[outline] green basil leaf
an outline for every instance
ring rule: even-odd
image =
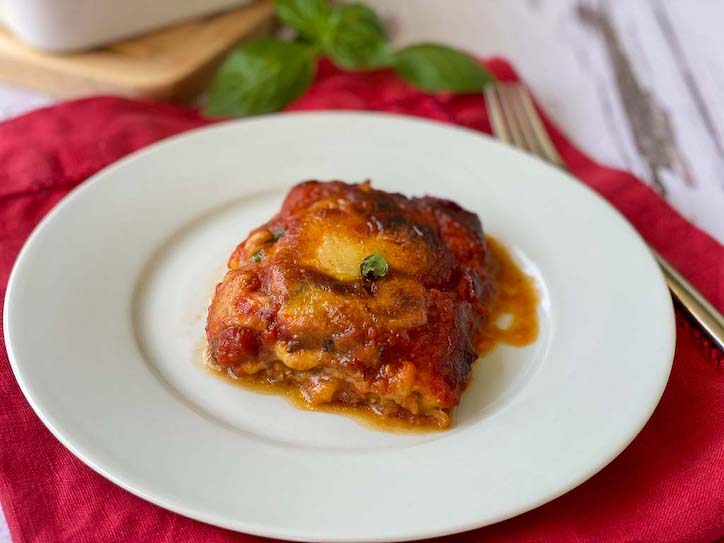
[[[389,266],[385,258],[379,253],[377,252],[370,255],[363,260],[360,267],[360,271],[363,276],[369,279],[373,279],[383,277],[388,273]]]
[[[274,241],[276,241],[282,237],[286,231],[285,227],[279,229],[272,232],[272,236]]]
[[[396,69],[400,76],[411,84],[428,92],[446,91],[460,93],[466,93],[479,92],[487,85],[494,82],[494,77],[474,59],[468,55],[455,49],[433,44],[420,44],[405,48],[397,52],[395,63]]]
[[[262,39],[243,45],[231,53],[222,65],[211,87],[204,111],[210,116],[243,116],[277,111],[301,95],[311,84],[314,74],[314,52],[308,45],[271,39]]]
[[[387,45],[387,37],[383,27],[376,13],[363,4],[355,3],[336,7],[332,15],[329,31],[324,34],[320,42],[323,50],[338,66],[347,69],[357,69],[374,68],[392,65],[394,58]]]
[[[327,0],[276,0],[276,13],[284,24],[293,28],[302,36],[313,41],[320,41],[322,35],[328,31],[332,10]]]
[[[263,250],[256,251],[250,258],[251,263],[252,262],[257,263],[261,261],[263,256]]]

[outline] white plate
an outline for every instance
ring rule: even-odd
[[[36,229],[17,260],[6,295],[5,334],[13,370],[27,398],[44,423],[76,455],[101,474],[143,498],[193,518],[237,530],[280,538],[322,541],[382,541],[422,538],[470,529],[511,517],[551,500],[589,478],[622,451],[647,421],[663,392],[671,366],[675,337],[672,305],[658,268],[635,231],[604,201],[563,172],[471,131],[403,117],[350,113],[307,113],[271,116],[216,126],[164,141],[101,172],[72,193]],[[481,215],[486,231],[502,240],[536,281],[541,292],[539,339],[527,348],[500,347],[483,359],[456,415],[456,426],[446,433],[392,434],[371,430],[344,416],[296,410],[280,397],[259,395],[233,386],[204,372],[197,362],[209,297],[233,248],[253,228],[274,214],[291,184],[309,178],[361,181],[370,177],[376,187],[416,196],[427,193],[451,198]]]

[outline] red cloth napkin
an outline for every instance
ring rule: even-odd
[[[568,494],[531,512],[493,526],[444,539],[448,541],[537,542],[664,541],[711,542],[724,535],[724,361],[722,354],[679,316],[676,356],[669,384],[654,415],[635,441],[603,471]],[[77,460],[48,432],[26,402],[12,375],[3,343],[0,355],[0,497],[14,542],[248,542],[264,540],[203,524],[156,507],[115,486]],[[3,297],[12,263],[22,244],[37,222],[74,186],[113,161],[152,142],[208,123],[197,112],[167,105],[104,97],[75,101],[40,110],[0,125],[0,281]],[[579,151],[549,123],[557,146],[571,172],[615,205],[653,246],[668,259],[720,310],[724,309],[724,247],[683,219],[652,191],[629,174],[598,165]],[[489,123],[481,96],[426,95],[409,87],[390,72],[344,73],[322,61],[314,87],[288,109],[356,109],[385,111],[419,116],[489,132]],[[502,80],[516,79],[510,65],[495,59],[487,65]]]

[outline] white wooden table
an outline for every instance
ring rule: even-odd
[[[720,30],[724,17],[724,2],[715,0],[479,0],[365,0],[383,15],[396,45],[425,41],[444,42],[484,56],[503,55],[514,63],[551,116],[571,139],[598,161],[631,171],[652,185],[687,218],[724,243],[724,33]],[[54,101],[50,97],[0,84],[0,118],[7,118]],[[0,517],[0,543],[10,542],[6,526]]]

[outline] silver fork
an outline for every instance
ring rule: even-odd
[[[513,84],[500,83],[486,87],[485,92],[486,102],[494,135],[504,142],[522,149],[559,167],[566,168],[550,138],[527,90],[522,84]],[[687,281],[660,255],[650,248],[661,269],[674,300],[679,303],[700,326],[720,349],[724,350],[724,317]]]

